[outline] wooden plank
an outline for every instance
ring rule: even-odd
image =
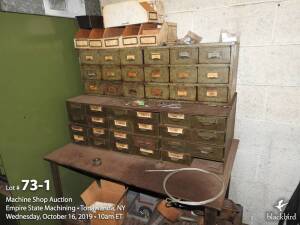
[[[145,170],[155,170],[176,169],[189,167],[190,168],[201,168],[216,173],[224,179],[225,187],[227,187],[239,141],[234,139],[225,164],[218,162],[198,159],[194,159],[190,167],[189,166],[158,160],[151,159],[139,156],[124,154],[117,152],[99,149],[92,147],[69,144],[51,153],[44,158],[46,160],[71,169],[91,174],[97,177],[111,180],[159,194],[165,195],[162,187],[162,183],[166,175],[166,172],[157,172],[153,173],[145,172]],[[196,172],[188,171],[177,174],[169,180],[168,187],[168,191],[175,196],[186,200],[197,201],[205,200],[212,197],[220,191],[221,186],[217,180],[211,176]],[[222,208],[226,192],[224,192],[223,196],[206,206],[219,210]],[[92,163],[95,158],[101,159],[102,164],[97,166]]]

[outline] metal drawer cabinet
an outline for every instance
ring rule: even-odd
[[[180,100],[195,101],[197,96],[196,91],[197,93],[197,88],[195,85],[189,84],[170,84],[170,99],[176,100]]]
[[[144,98],[145,94],[144,86],[143,83],[131,82],[123,82],[123,93],[125,97],[143,98]]]
[[[142,49],[140,48],[124,48],[120,50],[121,62],[122,65],[142,65],[143,63],[143,56]]]
[[[83,80],[90,80],[88,79],[97,80],[101,80],[101,76],[102,72],[101,71],[101,67],[97,65],[82,65],[80,66],[81,70],[81,75]]]
[[[220,147],[216,146],[204,145],[200,143],[189,143],[189,147],[188,148],[190,151],[190,153],[193,157],[217,161],[224,161],[225,155],[225,148],[221,146]]]
[[[228,84],[229,82],[229,76],[230,66],[225,64],[207,64],[203,65],[200,65],[198,68],[198,83],[205,84]]]
[[[136,82],[141,81],[139,82],[144,81],[144,72],[142,67],[138,66],[123,66],[121,70],[122,72],[122,80],[125,81],[134,81]]]
[[[221,46],[215,45],[217,46],[210,46],[200,47],[199,50],[199,63],[230,63],[231,57],[231,50],[230,46]]]
[[[98,57],[98,52],[95,50],[87,50],[79,49],[79,60],[81,64],[99,64],[100,62],[99,55]]]
[[[225,143],[225,133],[224,131],[220,131],[206,130],[193,129],[192,131],[191,129],[191,135],[190,140],[194,140],[192,141],[203,143],[217,145],[224,145]]]
[[[197,83],[197,67],[195,66],[171,66],[170,69],[170,81],[176,83]]]
[[[180,126],[190,127],[190,115],[188,115],[181,113],[165,112],[161,112],[161,123],[164,124],[172,124]]]
[[[169,86],[168,84],[156,83],[149,83],[145,85],[145,90],[146,98],[161,99],[169,99]]]
[[[189,165],[191,164],[192,160],[191,154],[187,153],[180,152],[176,152],[163,149],[161,149],[161,154],[162,160],[167,161],[178,163]]]
[[[120,53],[119,49],[107,49],[105,50],[101,49],[100,51],[99,49],[98,55],[99,59],[99,63],[103,65],[120,65]]]
[[[170,64],[197,64],[198,62],[198,48],[194,46],[178,46],[174,47],[171,47],[170,50]]]
[[[168,66],[152,65],[153,66],[148,66],[144,67],[145,81],[148,82],[160,82],[165,83],[169,82],[170,79],[169,74],[169,68]]]
[[[191,127],[194,128],[210,130],[225,131],[226,129],[226,124],[227,120],[226,117],[215,117],[207,116],[193,115],[195,116],[191,116]]]
[[[112,65],[106,65],[102,67],[102,78],[103,80],[112,81],[118,81],[122,79],[121,70],[122,69],[118,66]]]
[[[160,157],[159,142],[159,140],[160,139],[149,136],[137,135],[133,135],[134,153],[138,155],[139,155],[156,159],[159,159]]]
[[[229,101],[229,93],[228,86],[226,85],[199,85],[198,88],[198,101],[207,102],[216,102],[225,103]]]
[[[165,47],[149,47],[144,49],[144,63],[147,64],[156,64],[165,65],[169,64],[170,59],[169,58],[169,48]]]

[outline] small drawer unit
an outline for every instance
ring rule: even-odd
[[[137,48],[136,47],[132,48],[124,48],[120,50],[121,62],[122,65],[142,65],[143,63],[143,53],[141,48]]]
[[[69,126],[71,138],[73,143],[85,145],[88,145],[88,130],[86,126],[81,124],[79,124],[71,123]]]
[[[86,123],[86,117],[85,104],[82,103],[72,102],[67,101],[66,105],[67,105],[68,116],[70,121],[72,122],[79,123]]]
[[[159,125],[154,123],[152,123],[146,120],[139,120],[135,122],[134,123],[134,132],[138,134],[150,135],[154,136],[158,136],[159,134]]]
[[[141,121],[145,121],[147,123],[159,124],[160,120],[160,114],[156,112],[149,112],[136,110],[132,110],[134,111],[131,111],[132,117],[136,122]]]
[[[179,152],[171,151],[163,149],[161,149],[161,154],[162,160],[167,161],[178,163],[189,165],[192,163],[192,157],[190,153]]]
[[[136,82],[140,82],[144,81],[144,71],[142,67],[138,66],[123,66],[122,69],[122,79],[123,81]]]
[[[98,65],[81,65],[81,71],[82,79],[85,80],[101,80],[101,76],[102,72],[101,71],[101,67]]]
[[[108,129],[101,127],[89,127],[88,129],[88,133],[90,137],[94,137],[98,138],[107,139],[109,138],[109,134]]]
[[[110,149],[110,144],[111,144],[109,139],[107,139],[96,137],[90,137],[89,142],[89,144],[97,148],[106,149]]]
[[[108,118],[104,115],[87,115],[87,122],[89,125],[90,126],[95,127],[99,127],[106,128],[108,125]]]
[[[106,108],[101,105],[97,104],[86,104],[86,111],[88,115],[104,116],[106,115]]]
[[[199,48],[199,63],[230,63],[231,59],[231,50],[230,46],[220,46],[216,45],[214,46],[205,46]]]
[[[227,121],[226,117],[218,117],[199,115],[194,115],[192,116],[191,117],[191,122],[192,128],[202,129],[209,130],[223,131],[226,129],[226,125]]]
[[[144,49],[144,63],[147,64],[168,65],[170,61],[169,52],[169,48],[165,47],[148,47]]]
[[[79,52],[79,60],[81,64],[99,64],[100,62],[99,58],[98,53],[96,50],[92,50],[80,49]]]
[[[171,138],[167,138],[163,137],[161,139],[161,148],[163,149],[167,149],[172,151],[181,152],[185,152],[187,147],[187,144],[185,140]]]
[[[207,160],[219,161],[223,162],[225,157],[225,148],[222,146],[207,145],[200,143],[189,143],[188,150],[189,150],[191,155],[196,158],[209,159]]]
[[[197,64],[198,62],[198,48],[194,46],[177,46],[175,47],[171,47],[170,50],[170,63],[173,64]]]
[[[192,130],[191,131],[191,135],[190,140],[194,140],[193,141],[207,144],[220,145],[224,145],[225,143],[225,132],[223,131],[205,130],[194,129]]]
[[[133,131],[133,123],[131,119],[127,118],[112,118],[110,121],[110,128],[117,130],[121,130],[131,132]]]
[[[120,65],[120,50],[118,49],[108,49],[104,50],[105,49],[98,51],[99,59],[99,64],[104,65]]]
[[[121,72],[121,68],[119,66],[111,65],[106,65],[102,67],[102,78],[103,80],[112,81],[120,81],[122,78]]]
[[[170,99],[175,100],[181,100],[192,101],[196,101],[197,97],[197,93],[196,95],[197,90],[197,86],[192,84],[170,84]]]
[[[169,86],[168,84],[160,83],[149,83],[145,84],[145,92],[146,98],[155,99],[169,99],[169,94],[170,96],[169,90]]]
[[[97,80],[85,80],[84,85],[85,93],[88,94],[103,94],[100,89],[100,82]]]
[[[195,66],[171,66],[170,69],[170,81],[174,83],[197,83],[197,67]]]
[[[133,151],[132,135],[128,133],[120,131],[115,131],[115,130],[111,132],[111,146],[114,151],[117,151],[125,153],[132,153]]]
[[[227,102],[231,100],[229,93],[228,86],[226,85],[199,85],[198,88],[198,101],[205,102],[228,103]]]
[[[156,159],[158,159],[162,156],[160,156],[159,143],[159,138],[157,138],[149,136],[137,135],[133,135],[133,139],[134,151],[135,154],[139,155]]]
[[[161,125],[160,129],[160,133],[162,137],[169,138],[173,138],[177,139],[186,140],[190,138],[190,130],[188,128],[179,126],[169,125]]]
[[[164,124],[176,125],[179,126],[190,127],[190,115],[182,113],[170,112],[161,112],[161,123]]]
[[[99,86],[99,92],[101,95],[112,96],[123,96],[123,87],[122,82],[114,81],[109,82],[107,81],[101,81],[100,85]]]
[[[170,81],[169,72],[169,67],[167,66],[155,65],[151,65],[153,66],[146,66],[144,67],[145,81],[148,82],[168,83]]]
[[[202,84],[228,84],[229,82],[229,78],[230,66],[226,64],[203,64],[205,65],[200,65],[198,68],[198,82]]]
[[[131,82],[124,82],[123,85],[123,92],[125,97],[142,98],[144,98],[145,94],[144,88],[144,84],[143,83]]]

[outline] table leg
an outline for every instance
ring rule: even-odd
[[[228,184],[228,186],[226,192],[225,198],[228,199],[229,195],[230,187],[231,182],[231,178],[230,177]]]
[[[204,222],[205,220],[204,225],[216,225],[217,219],[217,210],[208,208],[205,208],[204,220]]]

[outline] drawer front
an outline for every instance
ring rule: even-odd
[[[231,51],[229,46],[226,46],[222,47],[200,47],[199,50],[199,63],[230,63],[230,55]]]
[[[106,114],[106,112],[105,108],[101,105],[91,104],[87,104],[86,106],[86,110],[87,114],[92,115],[101,115],[101,116]]]
[[[210,64],[212,65],[202,65],[198,67],[198,82],[204,84],[228,84],[229,82],[229,66],[227,65],[216,65]]]
[[[144,81],[144,72],[142,67],[136,66],[124,66],[126,67],[122,67],[122,79],[125,81]]]
[[[198,101],[207,102],[228,102],[228,87],[226,86],[199,86],[198,89]]]
[[[198,48],[192,47],[175,47],[170,49],[170,60],[171,64],[197,64],[198,62]]]
[[[103,94],[100,90],[99,81],[95,80],[86,80],[85,82],[84,80],[84,85],[86,95],[87,94]]]
[[[186,142],[183,140],[178,139],[162,138],[161,141],[161,146],[163,149],[167,149],[172,151],[185,152],[186,150]]]
[[[126,131],[131,132],[133,131],[133,124],[131,120],[129,119],[118,118],[114,118],[112,119],[111,120],[110,127],[114,129]]]
[[[225,149],[222,147],[218,147],[214,146],[204,145],[197,143],[191,143],[190,145],[189,143],[189,148],[191,152],[190,152],[193,157],[199,158],[212,160],[217,161],[224,161],[225,155]]]
[[[140,134],[147,135],[151,135],[158,136],[159,134],[159,126],[156,124],[146,122],[148,121],[139,120],[139,121],[134,123],[134,132]]]
[[[147,67],[144,67],[145,77],[145,81],[150,82],[160,82],[165,83],[169,82],[169,68],[166,66],[151,66]]]
[[[197,83],[197,67],[189,66],[171,66],[170,71],[170,81],[173,82],[178,83],[176,82],[185,83]]]
[[[69,102],[67,102],[67,109],[70,122],[71,121],[77,123],[84,123],[86,122],[85,111],[85,106],[84,104]]]
[[[88,132],[90,137],[104,138],[105,139],[109,137],[109,133],[107,129],[106,128],[98,127],[90,127]]]
[[[112,149],[115,151],[117,151],[125,153],[129,153],[133,151],[133,146],[131,142],[127,140],[112,140]]]
[[[71,138],[73,143],[77,144],[88,145],[88,137],[80,134],[71,134]]]
[[[123,90],[122,83],[120,82],[101,82],[100,85],[100,89],[99,93],[104,95],[111,96],[122,96],[123,94]]]
[[[120,108],[109,108],[108,111],[108,113],[110,117],[119,118],[130,118],[131,114],[131,111],[126,109]]]
[[[139,65],[143,64],[143,58],[142,49],[140,48],[125,48],[120,50],[121,58],[121,64],[124,65]]]
[[[191,122],[192,128],[194,128],[210,130],[225,131],[226,129],[226,118],[224,117],[216,117],[198,116],[191,116]]]
[[[143,84],[133,83],[128,83],[124,82],[123,84],[123,88],[124,96],[126,97],[143,98],[144,98],[144,86]]]
[[[103,115],[90,115],[88,116],[87,117],[87,121],[90,126],[97,127],[103,127],[103,128],[107,127],[108,123],[108,119]]]
[[[96,50],[81,50],[80,48],[79,53],[79,59],[81,64],[98,64],[100,63],[99,58],[99,57]]]
[[[118,140],[127,142],[132,143],[132,139],[133,139],[131,134],[123,131],[117,130],[113,130],[112,132],[111,130],[110,136],[112,140],[117,141],[118,141]]]
[[[105,65],[119,65],[120,63],[120,51],[118,49],[104,50],[101,49],[99,52],[99,58],[100,64]]]
[[[85,80],[90,80],[88,79],[97,80],[101,80],[101,67],[97,65],[81,65],[81,71],[82,79]]]
[[[132,117],[133,117],[135,121],[145,121],[146,123],[150,123],[159,124],[160,120],[159,113],[148,112],[140,111],[132,111]]]
[[[170,99],[178,100],[182,100],[195,101],[196,99],[196,86],[191,86],[183,85],[177,84],[179,85],[170,85]]]
[[[146,84],[145,86],[145,90],[146,98],[161,99],[169,99],[169,85],[155,84]]]
[[[186,139],[190,138],[190,133],[187,127],[172,126],[170,125],[160,126],[160,133],[163,137],[170,138],[182,139]]]
[[[167,161],[178,163],[189,165],[191,164],[192,160],[192,158],[190,154],[188,153],[182,153],[171,151],[165,150],[161,150],[161,154],[162,160]]]
[[[190,127],[190,116],[185,114],[179,113],[165,112],[161,112],[162,117],[161,118],[161,122],[164,124],[172,124],[181,126]]]
[[[224,145],[225,143],[225,133],[221,131],[215,131],[203,130],[193,129],[192,132],[191,139],[196,142],[211,144],[218,145]]]
[[[70,133],[73,134],[78,134],[84,136],[88,136],[88,128],[80,124],[75,124],[71,123],[73,124],[69,124]]]
[[[113,81],[117,81],[121,80],[122,76],[121,75],[121,68],[118,66],[103,66],[102,71],[102,79],[105,80]]]
[[[156,151],[160,150],[159,149],[159,139],[154,137],[145,136],[141,135],[133,135],[133,143],[135,147],[140,148],[150,149]]]
[[[96,137],[91,137],[90,140],[90,144],[95,147],[97,148],[101,148],[108,149],[110,148],[110,143],[109,139],[100,138]]]
[[[167,48],[145,48],[144,51],[144,60],[145,64],[158,64],[165,65],[169,64],[170,61],[169,56],[169,49]]]

